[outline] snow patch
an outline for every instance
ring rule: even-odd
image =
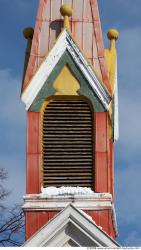
[[[80,210],[82,214],[90,220],[93,221],[94,224],[96,224],[92,217],[86,213],[82,210]]]
[[[70,186],[66,187],[63,186],[59,188],[53,187],[42,188],[41,192],[42,190],[41,196],[44,197],[48,196],[69,195],[89,195],[87,194],[91,195],[95,193],[89,188],[85,187],[68,187]]]

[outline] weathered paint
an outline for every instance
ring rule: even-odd
[[[26,223],[26,240],[28,239],[44,225],[57,214],[59,213],[55,211],[51,211],[53,212],[27,212],[25,213]]]
[[[65,65],[61,71],[60,73],[55,80],[53,84],[53,86],[56,91],[55,95],[78,95],[78,91],[80,88],[80,84],[68,66],[69,65]]]
[[[110,92],[110,86],[108,80],[108,73],[106,64],[105,59],[104,48],[99,17],[97,0],[71,0],[73,1],[64,0],[63,3],[69,3],[73,8],[73,12],[72,17],[70,21],[71,30],[73,35],[76,39],[79,45],[88,57],[89,61],[93,63],[96,70],[101,78]],[[38,13],[37,13],[35,29],[32,45],[30,57],[25,77],[23,84],[22,90],[24,90],[29,83],[29,81],[34,74],[37,68],[41,63],[52,47],[59,33],[60,33],[63,21],[59,10],[62,4],[62,0],[44,0],[40,0],[39,3]]]
[[[108,156],[107,147],[108,139],[107,128],[108,114],[105,112],[101,113],[97,112],[95,114],[95,129],[96,133],[95,144],[95,170],[96,174],[95,191],[98,192],[108,192]]]
[[[103,232],[104,231],[110,236],[114,239],[115,239],[116,235],[113,224],[112,215],[112,214],[111,210],[107,210],[95,211],[85,210],[86,213],[91,216],[91,218],[95,221],[98,226],[102,227]]]
[[[94,133],[94,150],[95,164],[94,168],[95,175],[94,182],[94,188],[96,192],[109,192],[113,194],[113,144],[109,141],[108,130],[108,114],[102,104],[95,95],[94,95],[88,82],[70,56],[66,52],[52,72],[47,80],[30,108],[32,112],[28,112],[27,123],[28,124],[27,131],[27,194],[39,194],[41,190],[41,125],[40,114],[39,112],[43,102],[49,97],[55,95],[55,89],[53,88],[53,84],[56,78],[60,73],[62,69],[66,64],[69,65],[70,69],[75,76],[80,85],[79,95],[85,96],[91,100],[95,112],[94,117],[95,130]],[[109,91],[110,91],[110,87],[108,77],[108,72],[105,59],[104,48],[100,24],[97,2],[97,0],[40,0],[39,5],[30,57],[22,91],[26,88],[29,83],[29,81],[52,47],[57,37],[61,30],[63,20],[60,14],[59,9],[62,3],[68,3],[73,6],[73,14],[70,23],[72,33],[75,37],[79,45],[85,53],[89,60],[93,65],[98,75],[103,81]],[[56,211],[32,212],[26,211],[26,240],[59,212]],[[108,210],[96,211],[86,211],[98,225],[102,227],[104,231],[112,237],[115,238],[115,234],[111,211],[107,209]]]
[[[114,144],[111,142],[109,142],[110,154],[110,192],[112,195],[114,201]]]
[[[40,158],[41,154],[40,147],[39,128],[40,120],[40,114],[38,113],[32,112],[28,112],[27,115],[27,179],[26,192],[30,194],[33,194],[40,193],[40,166]]]
[[[107,110],[109,110],[109,105],[111,101],[111,97],[96,74],[96,73],[90,65],[80,48],[77,45],[77,44],[74,39],[69,32],[65,29],[64,29],[60,35],[52,49],[49,54],[46,58],[33,77],[29,85],[23,93],[21,97],[22,101],[26,104],[27,111],[32,104],[39,92],[54,69],[56,67],[63,56],[66,53],[71,57],[74,63],[79,69],[81,73],[87,81],[91,88],[91,89]]]
[[[55,94],[55,91],[53,87],[53,84],[56,78],[60,73],[62,69],[65,65],[68,65],[72,72],[73,73],[80,84],[80,90],[78,91],[79,95],[85,96],[86,97],[91,100],[91,102],[93,105],[94,110],[97,112],[102,112],[106,110],[98,98],[94,93],[92,90],[92,88],[77,66],[74,62],[70,55],[66,52],[65,52],[63,56],[58,62],[58,63],[50,75],[42,88],[39,92],[32,105],[30,108],[30,111],[40,112],[39,111],[43,102],[44,101],[49,97]]]
[[[45,212],[39,211],[37,212],[26,212],[26,240],[28,239],[36,232],[42,227],[51,219],[59,213],[59,211],[49,211]],[[102,227],[102,230],[106,232],[106,233],[114,239],[115,239],[116,236],[113,224],[112,217],[112,213],[110,210],[106,210],[96,211],[85,210],[84,212],[86,212],[95,222],[98,226]]]
[[[95,190],[98,192],[108,192],[112,194],[113,196],[114,192],[114,146],[109,137],[108,128],[109,119],[108,117],[108,113],[104,112],[96,112],[95,115],[95,127],[96,125],[95,132],[95,170],[96,174],[95,178],[96,178],[95,186]]]

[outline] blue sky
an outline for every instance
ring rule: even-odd
[[[108,41],[106,37],[106,32],[109,28],[114,27],[120,31],[120,37],[117,43],[118,55],[118,72],[119,104],[120,138],[115,147],[115,199],[119,236],[117,240],[123,245],[134,246],[141,246],[141,238],[140,234],[141,230],[141,199],[140,197],[141,183],[141,114],[140,110],[141,104],[141,84],[140,80],[141,62],[141,54],[140,50],[141,42],[141,0],[98,0],[104,38],[105,46],[108,47]],[[24,106],[20,100],[20,91],[24,58],[24,54],[26,42],[22,35],[22,31],[25,27],[34,25],[38,2],[38,0],[0,0],[1,11],[0,26],[1,33],[0,44],[0,126],[0,166],[6,168],[9,173],[7,184],[12,193],[8,200],[9,204],[22,202],[22,197],[25,192],[25,188],[26,160],[25,156],[26,144],[26,115]]]

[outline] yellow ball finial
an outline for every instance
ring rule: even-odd
[[[61,6],[60,11],[61,14],[64,18],[64,28],[70,29],[68,28],[70,28],[69,25],[69,17],[72,16],[72,7],[70,5],[66,4],[65,4]]]
[[[65,4],[61,6],[60,11],[60,12],[63,17],[68,16],[69,18],[72,14],[72,7],[70,5],[66,4]]]
[[[23,30],[23,34],[26,39],[30,39],[28,38],[32,39],[33,38],[34,30],[32,27],[28,27]]]
[[[107,36],[109,40],[117,40],[119,37],[119,32],[115,29],[111,29],[107,32]]]

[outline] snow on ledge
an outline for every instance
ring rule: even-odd
[[[54,187],[50,187],[44,188],[41,189],[42,193],[40,194],[42,198],[44,198],[48,196],[70,195],[91,195],[95,193],[89,188],[85,187],[81,187],[77,186],[78,187],[70,187],[72,186],[65,187],[63,186],[59,188]]]

